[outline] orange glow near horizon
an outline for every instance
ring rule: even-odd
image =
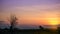
[[[49,18],[49,20],[48,20],[51,25],[58,25],[58,19],[56,18]]]
[[[58,18],[57,15],[50,15],[50,14],[44,17],[31,17],[31,16],[30,17],[24,17],[24,18],[22,18],[19,21],[22,22],[22,24],[37,24],[37,25],[41,25],[42,23],[43,25],[58,25],[59,23],[58,23],[59,21],[58,21]],[[24,23],[23,23],[24,22]],[[20,24],[21,24],[21,23]]]
[[[59,23],[58,18],[57,16],[59,16],[55,14],[57,13],[54,13],[52,14],[48,12],[47,14],[43,14],[42,17],[40,14],[32,15],[25,14],[23,15],[16,14],[17,19],[18,17],[18,21],[19,23],[17,24],[25,24],[28,25],[26,24],[31,25],[58,25],[59,24],[58,21]],[[2,15],[2,17],[3,17],[3,16]],[[5,17],[5,16],[4,15],[4,17]],[[5,19],[6,21],[6,18]]]

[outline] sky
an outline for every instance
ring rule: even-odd
[[[11,14],[15,14],[18,19],[18,21],[19,23],[17,24],[22,25],[31,25],[35,26],[44,25],[55,25],[59,24],[59,19],[60,17],[57,16],[59,16],[60,8],[60,0],[0,0],[0,8],[1,6],[0,10],[1,8],[0,13],[0,21],[7,21],[9,18]]]

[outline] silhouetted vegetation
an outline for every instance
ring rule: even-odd
[[[15,15],[11,15],[10,20],[10,25],[11,23],[10,29],[13,29],[15,26],[17,22],[16,21],[17,19]]]
[[[60,34],[60,23],[57,30],[59,34]]]
[[[39,25],[40,29],[20,29],[16,28],[10,29],[7,28],[3,29],[0,28],[0,34],[59,34],[60,30],[60,28],[59,28],[56,30],[44,29],[46,28],[42,29],[44,28],[41,29],[41,25],[40,27]]]

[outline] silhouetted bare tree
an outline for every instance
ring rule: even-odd
[[[17,19],[15,15],[11,15],[10,20],[10,25],[11,23],[10,29],[14,29],[14,27],[15,27],[17,22],[16,21]]]

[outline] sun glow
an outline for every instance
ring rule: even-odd
[[[58,25],[58,19],[56,18],[49,18],[49,20],[48,20],[51,25]]]

